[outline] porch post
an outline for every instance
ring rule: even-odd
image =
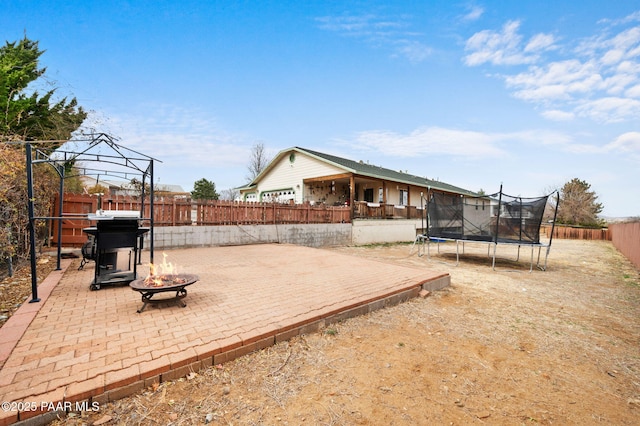
[[[349,192],[349,203],[352,212],[355,212],[355,207],[354,203],[355,195],[355,178],[353,172],[350,176],[349,187],[350,185]]]
[[[383,194],[383,198],[382,202],[383,204],[387,204],[388,200],[387,199],[387,183],[384,179],[382,182]]]

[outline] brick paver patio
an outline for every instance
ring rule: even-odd
[[[64,262],[66,270],[53,272],[39,288],[41,303],[25,303],[0,330],[0,401],[5,403],[0,412],[0,426],[31,418],[44,419],[52,414],[52,407],[67,409],[76,402],[103,403],[137,392],[154,383],[174,379],[209,366],[227,361],[303,333],[315,331],[328,324],[415,297],[421,288],[438,289],[449,284],[449,276],[427,270],[368,260],[326,250],[290,245],[270,245],[181,249],[166,251],[168,261],[180,267],[179,272],[198,274],[201,280],[187,288],[186,308],[170,305],[149,305],[143,313],[135,312],[142,305],[140,294],[125,286],[104,288],[98,291],[88,290],[94,271],[92,261],[81,271],[77,271],[79,260]],[[139,274],[143,276],[148,272],[148,261],[143,258],[143,265],[139,266]],[[162,262],[162,252],[156,251],[155,262]]]

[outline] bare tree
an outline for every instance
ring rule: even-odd
[[[248,171],[248,175],[246,177],[248,182],[252,182],[262,171],[268,164],[271,160],[267,155],[265,147],[262,142],[258,142],[252,146],[251,153],[248,166],[247,167]]]
[[[220,193],[220,199],[223,200],[233,201],[239,198],[240,194],[238,190],[233,188],[229,188],[229,189],[222,190]]]

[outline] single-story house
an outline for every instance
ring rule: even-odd
[[[275,157],[255,179],[246,186],[239,188],[241,198],[245,201],[265,202],[320,203],[328,205],[345,205],[354,206],[359,203],[392,205],[402,207],[409,206],[420,207],[423,202],[421,195],[427,196],[430,191],[473,196],[477,193],[442,182],[369,164],[362,161],[355,161],[299,147],[293,147],[279,152]]]

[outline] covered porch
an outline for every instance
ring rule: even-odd
[[[323,204],[335,206],[352,206],[352,218],[418,219],[422,218],[424,199],[430,189],[428,187],[408,184],[370,177],[353,173],[339,174],[303,179],[303,202],[313,204]]]

